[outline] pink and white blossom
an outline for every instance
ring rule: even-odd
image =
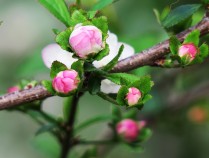
[[[78,74],[75,70],[67,70],[59,72],[55,78],[53,79],[52,84],[55,91],[59,93],[67,94],[76,89],[77,89],[79,83],[79,79]]]
[[[129,88],[129,91],[126,96],[126,99],[129,106],[136,105],[141,97],[141,94],[140,90],[134,87],[130,87],[132,88]]]
[[[9,93],[11,93],[19,91],[21,89],[17,86],[14,86],[7,89],[8,94]]]
[[[52,63],[57,60],[58,61],[64,64],[70,69],[73,62],[77,61],[78,60],[72,57],[73,54],[62,49],[59,45],[54,43],[47,46],[42,50],[42,57],[45,65],[49,68],[51,68]],[[121,45],[122,44],[124,44],[124,49],[120,58],[118,59],[120,60],[124,59],[130,56],[134,55],[134,49],[129,45],[124,43],[118,42],[118,39],[116,35],[110,32],[108,32],[108,37],[106,41],[109,46],[110,50],[109,55],[108,55],[101,60],[99,61],[94,61],[93,64],[96,68],[100,68],[106,65],[116,56]],[[106,79],[101,82],[101,91],[107,94],[112,93],[117,93],[120,87],[120,86],[114,83],[107,79]]]
[[[198,51],[195,45],[191,43],[192,44],[183,44],[183,45],[179,47],[178,53],[180,57],[182,57],[187,56],[191,62],[194,58],[195,58]]]
[[[139,129],[138,124],[137,122],[131,119],[125,119],[123,120],[117,124],[116,128],[117,134],[121,136],[124,140],[128,142],[132,142],[136,141],[139,133]]]
[[[69,43],[74,51],[75,51],[76,55],[80,57],[81,58],[86,58],[90,55],[92,55],[96,54],[104,48],[104,46],[102,36],[102,32],[97,27],[89,25],[85,26],[79,24],[77,25],[76,25],[73,31],[70,36],[69,41]]]

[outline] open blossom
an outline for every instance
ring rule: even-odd
[[[129,92],[127,93],[126,98],[128,105],[133,106],[131,105],[136,105],[141,97],[141,93],[140,90],[134,87],[130,87],[132,88],[129,88]]]
[[[70,36],[69,41],[70,44],[73,50],[75,51],[76,55],[80,57],[81,58],[86,58],[89,56],[87,55],[92,55],[96,54],[104,48],[103,42],[102,39],[102,32],[97,27],[89,25],[87,26],[83,26],[79,24],[77,25],[76,25],[73,31]]]
[[[56,91],[60,93],[67,94],[72,91],[76,89],[77,89],[79,83],[79,79],[78,74],[75,70],[67,70],[59,72],[55,78],[53,79],[52,83],[53,87],[55,90]]]
[[[7,92],[10,93],[12,93],[20,90],[21,89],[17,86],[13,86],[13,87],[8,88]]]
[[[180,57],[182,57],[187,56],[190,60],[191,61],[194,59],[198,51],[197,50],[197,49],[194,44],[183,44],[183,45],[179,47],[178,53]]]
[[[51,68],[52,63],[57,60],[58,61],[64,64],[70,69],[73,62],[77,61],[77,59],[74,59],[72,56],[73,54],[62,49],[59,45],[54,43],[47,46],[42,50],[42,57],[45,65],[49,68]],[[116,56],[121,45],[124,44],[124,49],[120,58],[118,59],[121,60],[133,55],[134,53],[134,49],[129,45],[124,43],[118,42],[118,39],[116,35],[112,33],[108,32],[108,37],[106,41],[109,46],[110,50],[109,55],[105,56],[102,60],[98,61],[94,61],[93,64],[96,68],[100,68],[106,65]],[[112,93],[117,93],[120,87],[120,86],[114,83],[109,80],[106,79],[101,82],[101,91],[107,94]]]

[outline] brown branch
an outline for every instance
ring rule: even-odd
[[[121,61],[113,68],[112,72],[125,72],[147,65],[152,65],[154,64],[156,60],[163,58],[165,55],[169,54],[169,40],[167,40],[154,46],[135,55],[125,59]],[[5,109],[19,105],[25,103],[37,100],[40,100],[45,98],[51,96],[46,90],[45,88],[41,86],[37,86],[37,87],[29,89],[30,90],[24,90],[20,92],[16,93],[7,94],[0,97],[0,110]],[[209,33],[209,17],[208,13],[206,13],[203,19],[196,25],[178,34],[177,37],[182,41],[187,35],[187,34],[196,29],[200,30],[201,36],[205,35],[205,34]]]

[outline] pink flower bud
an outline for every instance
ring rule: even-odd
[[[178,53],[180,57],[184,57],[185,56],[189,57],[190,61],[192,61],[195,57],[198,51],[197,50],[197,49],[194,44],[183,44],[183,45],[179,47]]]
[[[129,88],[129,91],[126,96],[126,99],[128,103],[128,105],[133,106],[131,105],[136,105],[141,97],[141,93],[137,88],[133,87]]]
[[[139,133],[139,128],[138,123],[133,120],[129,119],[125,119],[123,120],[117,124],[116,129],[117,133],[126,141],[128,142],[132,142],[136,141]]]
[[[17,86],[13,86],[13,87],[8,88],[7,92],[10,93],[12,93],[20,90],[21,89]]]
[[[88,25],[89,26],[83,26],[79,25],[77,26],[76,26],[70,36],[69,41],[70,44],[73,50],[75,51],[76,55],[82,58],[87,58],[88,55],[92,55],[97,53],[103,49],[102,32],[97,27]]]
[[[76,89],[77,89],[78,85],[80,80],[79,81],[78,73],[74,70],[67,70],[59,72],[55,78],[54,78],[52,83],[53,87],[55,90],[56,91],[60,93],[67,94],[72,91]]]

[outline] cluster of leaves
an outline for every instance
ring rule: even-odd
[[[171,53],[170,58],[172,59],[171,62],[172,63],[174,63],[176,61],[183,67],[194,64],[202,63],[204,60],[208,55],[208,50],[209,52],[208,45],[204,43],[199,47],[199,37],[200,33],[199,30],[195,30],[188,34],[187,36],[183,42],[181,45],[181,43],[178,39],[177,37],[173,36],[170,38],[170,47]],[[191,61],[189,57],[185,55],[186,56],[180,57],[178,53],[179,53],[179,47],[183,44],[192,44],[196,47],[197,51],[197,54],[196,54],[194,59]]]
[[[192,20],[192,18],[195,12],[196,13],[203,5],[201,4],[185,4],[187,5],[182,5],[171,10],[170,6],[166,7],[161,13],[156,9],[154,9],[154,12],[156,16],[158,21],[165,30],[170,34],[176,34],[187,28],[191,26],[193,18]]]

